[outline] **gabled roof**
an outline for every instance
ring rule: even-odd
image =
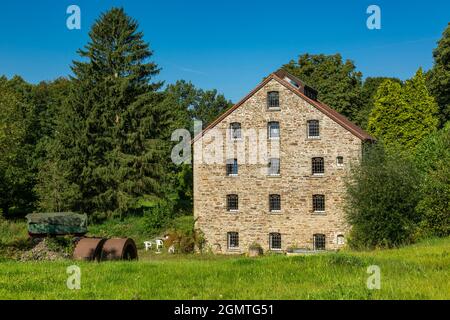
[[[358,126],[336,111],[327,105],[317,100],[312,99],[305,94],[305,86],[311,90],[315,91],[315,90],[305,85],[301,80],[285,71],[281,69],[273,73],[272,73],[266,78],[246,96],[236,104],[222,114],[212,122],[199,134],[191,141],[194,143],[208,131],[215,127],[219,123],[249,99],[269,82],[274,79],[292,92],[303,99],[340,125],[345,129],[363,141],[375,141],[375,139]]]

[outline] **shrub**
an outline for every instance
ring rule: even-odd
[[[166,227],[169,221],[173,218],[174,214],[174,206],[170,201],[166,200],[161,200],[152,207],[148,209],[144,212],[144,220],[147,228],[151,231],[159,230],[164,227]]]
[[[167,239],[165,242],[166,247],[175,246],[175,251],[182,253],[193,253],[196,248],[201,251],[202,251],[205,243],[205,239],[203,234],[200,230],[195,228],[195,219],[191,216],[182,216],[173,220],[167,234]]]
[[[422,236],[435,236],[444,237],[450,235],[450,138],[450,121],[446,127],[431,135],[420,144],[416,151],[415,160],[420,170],[423,177],[421,187],[421,199],[418,204],[416,209],[421,216],[421,228],[420,232]]]
[[[365,153],[361,165],[354,167],[347,182],[346,217],[352,228],[349,245],[354,248],[392,247],[412,242],[417,231],[416,226],[420,220],[420,216],[415,209],[419,199],[419,176],[413,162],[407,157],[400,154],[386,154],[381,144],[370,146]]]

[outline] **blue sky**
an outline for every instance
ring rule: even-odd
[[[353,60],[365,76],[396,76],[406,80],[421,66],[428,70],[432,65],[432,51],[450,19],[450,0],[408,1],[399,0],[381,1],[350,0],[334,1],[305,0],[288,1],[186,0],[158,1],[146,0],[125,1],[113,0],[58,0],[22,1],[18,0],[0,3],[0,74],[10,76],[17,74],[34,83],[70,74],[71,61],[78,58],[75,51],[87,42],[89,28],[100,13],[113,6],[123,6],[127,13],[138,20],[147,40],[155,52],[153,59],[163,69],[158,78],[170,84],[178,79],[190,80],[198,87],[206,89],[216,88],[234,102],[240,99],[268,74],[302,53],[341,53],[343,57]],[[67,30],[66,25],[66,8],[73,3],[81,7],[82,30]],[[366,26],[366,8],[372,4],[377,4],[381,7],[382,30],[369,30]]]

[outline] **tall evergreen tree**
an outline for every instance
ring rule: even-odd
[[[409,151],[413,150],[420,141],[427,135],[436,130],[438,122],[437,115],[438,109],[433,97],[430,96],[426,87],[424,74],[420,68],[412,79],[408,80],[403,88],[399,83],[387,79],[379,88],[375,97],[374,107],[370,115],[368,122],[368,131],[378,138],[382,139],[389,149],[398,149]]]
[[[428,74],[428,81],[430,90],[436,99],[439,106],[439,113],[440,121],[442,126],[448,121],[450,120],[450,22],[446,29],[443,33],[442,37],[438,43],[438,47],[433,52],[434,62],[435,62],[433,67]]]
[[[150,60],[152,52],[144,41],[142,32],[138,31],[138,23],[119,8],[114,8],[104,14],[96,21],[89,34],[91,40],[79,53],[83,60],[74,62],[72,69],[74,74],[72,91],[69,96],[67,106],[63,109],[58,124],[54,154],[58,154],[57,165],[53,164],[54,171],[65,170],[63,175],[69,185],[73,183],[79,188],[64,187],[75,200],[72,209],[94,214],[99,217],[123,214],[137,205],[139,196],[146,194],[162,194],[165,177],[165,164],[168,160],[169,142],[161,137],[171,122],[171,113],[161,104],[162,94],[156,91],[162,86],[160,82],[150,82],[159,71],[158,67]]]
[[[299,57],[298,62],[292,61],[283,66],[285,70],[294,75],[318,91],[318,99],[325,103],[350,119],[354,121],[358,120],[357,115],[362,107],[360,95],[361,95],[362,76],[361,72],[356,71],[356,67],[353,62],[349,60],[343,61],[340,54],[330,55],[321,54],[317,55],[304,54]]]
[[[391,80],[395,82],[401,83],[400,79],[395,78],[383,77],[367,77],[364,81],[361,92],[361,101],[362,107],[359,112],[357,116],[356,122],[363,128],[367,128],[367,123],[370,113],[374,106],[374,97],[377,91],[379,86],[386,80]]]

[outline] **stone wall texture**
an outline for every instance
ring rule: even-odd
[[[337,235],[347,236],[349,227],[345,222],[343,206],[345,193],[345,178],[350,167],[358,164],[362,151],[362,141],[358,138],[303,99],[295,94],[277,81],[273,79],[230,114],[194,144],[194,212],[197,228],[201,229],[205,235],[208,246],[216,253],[247,253],[251,243],[259,243],[265,251],[269,250],[269,234],[273,232],[280,233],[282,250],[292,247],[313,249],[313,234],[324,234],[326,238],[326,250],[338,249],[341,245],[337,243]],[[267,125],[269,121],[278,121],[280,125],[280,140],[273,142],[264,137],[259,141],[268,143],[267,151],[260,147],[257,153],[260,157],[257,162],[250,156],[257,143],[244,138],[231,144],[233,156],[224,144],[221,151],[224,155],[222,160],[215,163],[205,163],[200,160],[199,144],[206,151],[218,132],[225,137],[229,130],[230,123],[237,122],[241,123],[243,137],[252,130],[267,134]],[[279,142],[280,176],[268,176],[267,159],[272,157],[271,144]],[[307,134],[307,120],[320,120],[320,139],[308,139]],[[325,172],[323,176],[312,176],[311,163],[313,157],[323,157],[325,162]],[[267,110],[267,93],[271,91],[279,91],[280,110]],[[313,194],[325,194],[325,213],[313,213]],[[239,171],[237,176],[226,176],[226,158],[238,158]],[[227,212],[226,194],[239,194],[239,210],[235,212]],[[281,211],[276,213],[269,212],[269,194],[281,194]],[[239,232],[239,248],[228,249],[227,232]],[[344,166],[338,166],[336,159],[340,155],[344,160]]]

